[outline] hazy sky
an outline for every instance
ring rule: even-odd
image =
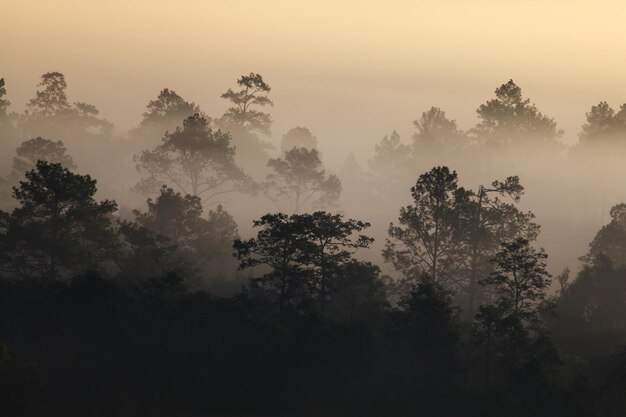
[[[626,100],[626,61],[623,24],[626,19],[626,3],[617,1],[427,1],[313,1],[87,0],[0,0],[0,76],[5,78],[14,109],[21,111],[27,99],[33,96],[38,76],[47,71],[62,71],[67,77],[70,99],[97,104],[103,116],[115,123],[120,133],[137,124],[148,100],[166,87],[199,104],[208,115],[220,116],[227,104],[218,97],[243,73],[260,72],[272,87],[275,144],[287,129],[297,124],[308,126],[319,138],[323,149],[333,147],[337,158],[343,158],[349,148],[361,155],[369,153],[374,143],[395,128],[406,140],[412,131],[412,121],[432,105],[441,107],[465,129],[475,123],[475,108],[491,96],[496,87],[512,77],[541,110],[557,119],[569,139],[575,139],[588,107],[604,99],[617,106]]]

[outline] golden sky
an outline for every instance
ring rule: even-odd
[[[226,108],[219,96],[241,73],[260,72],[272,87],[275,143],[290,126],[307,125],[319,138],[322,146],[334,145],[339,153],[356,148],[357,153],[368,151],[385,134],[396,128],[406,140],[412,131],[411,122],[432,105],[441,107],[465,129],[475,123],[475,108],[491,96],[497,86],[512,77],[541,110],[555,117],[570,139],[574,139],[589,107],[603,99],[616,106],[626,101],[626,1],[445,0],[433,1],[362,1],[139,0],[0,0],[0,76],[5,78],[14,109],[21,110],[29,97],[33,96],[38,76],[47,71],[62,71],[67,77],[70,99],[93,103],[122,131],[138,123],[147,101],[167,86],[199,104],[210,115],[219,116]]]

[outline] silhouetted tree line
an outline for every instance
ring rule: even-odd
[[[232,104],[220,119],[212,119],[168,88],[150,102],[139,126],[130,133],[137,147],[133,161],[140,178],[132,188],[146,199],[145,209],[121,210],[114,200],[97,200],[96,179],[76,172],[77,165],[62,141],[43,136],[102,139],[113,131],[93,105],[67,101],[63,74],[47,73],[24,114],[9,113],[3,80],[0,84],[0,124],[3,134],[33,137],[19,144],[3,189],[7,196],[0,212],[0,412],[10,416],[214,415],[218,416],[367,415],[488,416],[622,416],[626,411],[626,205],[613,207],[610,222],[596,234],[575,280],[567,269],[557,276],[558,293],[551,292],[552,278],[546,268],[547,253],[534,245],[541,228],[519,204],[525,189],[514,175],[469,189],[461,185],[457,172],[443,165],[413,175],[418,156],[463,153],[469,147],[491,147],[495,153],[526,140],[557,151],[561,133],[553,119],[541,113],[511,80],[496,90],[496,98],[478,107],[479,125],[464,133],[438,108],[429,109],[415,124],[414,144],[403,144],[396,132],[382,140],[366,174],[354,160],[346,165],[378,198],[389,199],[397,187],[411,198],[388,228],[382,256],[393,277],[358,255],[372,248],[371,224],[337,212],[343,187],[340,178],[324,169],[315,136],[303,126],[285,133],[279,157],[270,158],[264,136],[271,134],[271,116],[260,109],[271,104],[270,87],[258,73],[243,76],[221,96]],[[243,238],[220,197],[235,194],[268,199],[277,209],[253,221],[252,237]],[[581,136],[581,146],[598,138],[619,137],[621,115],[603,103],[592,108]],[[410,190],[398,178],[414,175]]]
[[[626,237],[622,204],[611,211],[613,219],[593,241],[579,277],[571,283],[566,271],[558,280],[562,288],[557,296],[548,296],[551,279],[545,267],[546,254],[531,245],[538,228],[527,215],[499,198],[507,194],[515,203],[523,189],[515,176],[474,193],[458,186],[456,173],[440,166],[420,176],[411,191],[415,203],[400,210],[399,226],[391,225],[385,255],[406,278],[397,283],[382,275],[379,266],[355,258],[356,251],[368,248],[374,240],[366,234],[369,223],[322,211],[298,214],[271,213],[254,222],[255,237],[239,240],[235,223],[221,207],[203,217],[200,198],[164,187],[145,212],[135,211],[133,220],[115,218],[116,202],[95,200],[96,182],[88,176],[73,173],[59,164],[39,160],[12,192],[18,207],[0,214],[1,323],[0,390],[2,408],[7,415],[296,415],[532,415],[616,415],[623,411],[624,365],[621,348],[626,342],[623,254],[616,245]],[[214,296],[200,281],[221,269],[210,262],[232,248],[240,269],[251,273],[235,296]],[[475,309],[465,299],[473,293]]]

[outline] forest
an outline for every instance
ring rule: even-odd
[[[474,108],[478,123],[464,130],[438,106],[422,110],[413,123],[414,135],[404,139],[392,128],[362,161],[351,153],[337,166],[333,148],[322,147],[313,130],[297,124],[287,132],[273,132],[271,81],[256,73],[242,74],[223,88],[224,111],[205,111],[167,86],[136,112],[140,123],[125,133],[101,116],[97,106],[68,96],[68,81],[62,72],[43,73],[23,112],[11,106],[11,85],[0,79],[0,416],[312,416],[532,416],[626,416],[626,103],[616,108],[601,100],[582,115],[577,144],[566,144],[556,120],[541,111],[513,80],[496,81],[488,100]]]

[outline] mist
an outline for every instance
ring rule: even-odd
[[[0,410],[7,415],[187,415],[246,416],[397,415],[456,416],[477,415],[615,416],[624,414],[626,331],[626,100],[620,29],[626,10],[619,2],[514,1],[374,2],[259,3],[251,1],[9,2],[2,7],[0,79]]]

